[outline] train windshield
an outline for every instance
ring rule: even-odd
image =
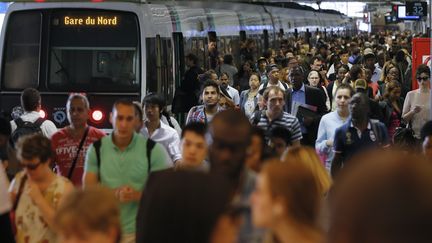
[[[130,13],[111,11],[79,10],[59,10],[51,12],[50,21],[48,67],[48,85],[51,90],[62,91],[77,91],[120,92],[138,92],[140,84],[139,29],[136,16]]]

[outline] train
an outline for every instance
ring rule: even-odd
[[[64,127],[68,123],[65,105],[68,96],[73,92],[86,93],[91,105],[90,125],[110,130],[109,114],[114,100],[121,98],[140,100],[149,92],[157,92],[165,96],[168,102],[172,101],[176,87],[180,85],[185,68],[184,57],[187,53],[194,53],[202,61],[207,59],[207,45],[210,39],[217,40],[219,52],[238,54],[241,42],[247,38],[255,40],[258,49],[263,50],[270,47],[278,47],[279,35],[290,35],[302,33],[310,30],[346,32],[352,28],[352,20],[343,14],[331,12],[316,11],[294,7],[271,6],[260,4],[225,2],[173,1],[166,2],[160,1],[150,3],[138,1],[124,2],[48,2],[13,2],[7,9],[0,38],[0,54],[2,62],[0,66],[0,106],[3,114],[10,115],[11,111],[20,105],[20,93],[24,88],[31,87],[38,89],[42,97],[41,115],[53,121],[57,127]]]

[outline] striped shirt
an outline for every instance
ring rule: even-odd
[[[283,127],[290,131],[291,135],[291,143],[295,141],[300,140],[302,139],[302,135],[300,127],[300,124],[297,118],[286,112],[283,112],[280,117],[279,117],[275,119],[270,122],[265,112],[261,112],[261,117],[257,125],[257,127],[258,127],[264,130],[266,135],[265,136],[266,141],[268,142],[269,140],[268,134],[271,129],[275,127]],[[251,117],[250,121],[254,121],[254,117],[256,113]]]

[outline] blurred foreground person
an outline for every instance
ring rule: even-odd
[[[289,147],[282,157],[282,161],[288,163],[296,163],[303,164],[306,168],[310,170],[314,176],[316,180],[317,186],[319,190],[319,195],[324,196],[328,193],[332,184],[332,180],[325,168],[322,164],[317,154],[313,148],[305,146],[298,146],[294,147]]]
[[[251,197],[252,209],[252,218],[255,226],[269,229],[271,233],[265,242],[279,242],[283,243],[294,242],[298,243],[309,242],[322,242],[322,235],[317,226],[317,219],[319,211],[321,197],[313,174],[304,164],[298,163],[282,163],[278,160],[274,160],[266,163],[263,167],[258,177],[255,190]]]
[[[112,192],[108,188],[95,186],[84,189],[76,189],[66,197],[63,204],[59,208],[55,216],[54,221],[59,234],[59,242],[64,243],[97,243],[101,242],[108,243],[119,243],[121,238],[120,215],[119,203]]]
[[[186,169],[202,171],[209,171],[209,165],[206,160],[208,148],[207,142],[205,138],[206,130],[206,125],[202,123],[195,122],[191,122],[184,127],[182,131],[180,144],[181,148],[181,153],[182,159],[176,163],[176,169]]]
[[[327,242],[338,243],[355,243],[359,242],[366,243],[403,243],[408,242],[415,243],[432,242],[432,235],[430,231],[432,212],[432,164],[420,156],[396,151],[379,151],[354,158],[354,162],[342,172],[331,194],[331,214],[332,218]]]
[[[229,185],[226,180],[208,174],[189,171],[166,171],[152,174],[147,184],[141,201],[137,219],[137,243],[170,243],[174,242],[179,243],[232,243],[236,242],[237,232],[242,219],[238,216],[238,210],[229,206],[233,195]]]
[[[15,210],[16,240],[19,243],[37,243],[42,242],[47,243],[56,242],[57,236],[54,231],[54,216],[55,212],[65,196],[73,189],[72,183],[65,178],[56,174],[51,170],[50,165],[52,153],[50,140],[41,134],[32,134],[19,139],[17,144],[17,156],[24,170],[16,175],[11,184],[10,191]]]
[[[432,160],[432,121],[429,121],[422,127],[421,132],[422,150],[424,155],[430,160]]]

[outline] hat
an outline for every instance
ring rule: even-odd
[[[363,79],[357,79],[354,84],[354,87],[357,91],[357,89],[361,89],[366,90],[368,86],[366,81]]]
[[[279,69],[277,65],[275,64],[271,64],[267,66],[267,71],[269,74],[272,70],[276,69]]]
[[[265,57],[260,57],[257,61],[258,64],[260,61],[265,61],[267,64],[267,59]]]
[[[365,48],[369,48],[373,46],[372,45],[370,42],[365,42],[364,45]]]
[[[365,50],[364,48],[363,55],[365,58],[368,57],[375,57],[375,55],[372,49],[370,48],[366,48]]]

